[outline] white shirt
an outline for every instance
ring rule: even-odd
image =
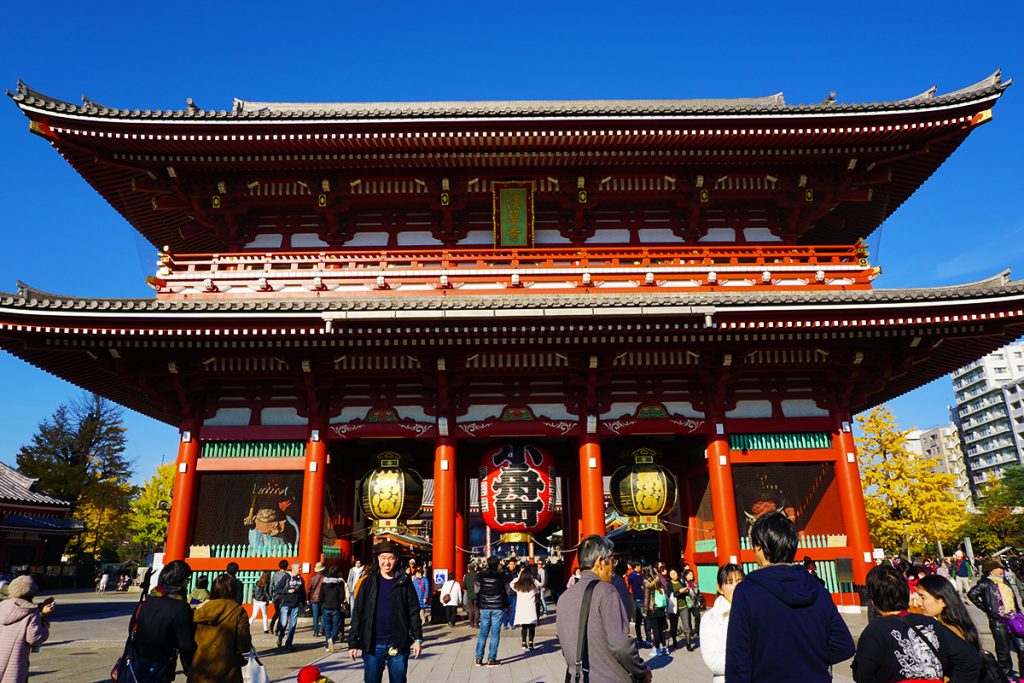
[[[462,598],[462,592],[460,584],[452,579],[450,579],[442,585],[440,592],[442,605],[446,607],[454,607],[460,605]],[[444,595],[449,595],[451,599],[447,602],[444,601]]]

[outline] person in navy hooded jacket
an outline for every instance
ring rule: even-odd
[[[736,588],[732,603],[726,643],[726,683],[793,683],[825,683],[832,680],[830,667],[853,656],[856,650],[851,634],[838,612],[826,588],[801,566],[793,564],[798,542],[796,527],[783,512],[774,512],[762,516],[755,521],[750,531],[751,543],[760,568],[750,574]]]

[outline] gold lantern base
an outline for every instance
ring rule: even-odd
[[[667,529],[657,516],[631,516],[627,518],[627,530],[634,531],[663,531]]]
[[[500,534],[499,543],[507,543],[511,544],[520,543],[528,543],[532,542],[532,535],[528,533],[518,532]]]
[[[378,536],[386,534],[402,534],[408,531],[407,527],[399,520],[393,519],[378,519],[373,521],[373,525],[371,532],[374,536]]]

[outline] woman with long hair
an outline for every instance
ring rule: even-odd
[[[711,609],[707,612],[699,629],[702,657],[705,663],[711,671],[713,683],[725,683],[725,665],[726,641],[732,596],[737,584],[744,579],[744,572],[739,565],[730,563],[720,567],[717,576],[717,590],[718,598]]]
[[[515,594],[515,612],[514,625],[522,628],[522,649],[527,650],[534,650],[534,644],[536,625],[538,621],[537,598],[540,583],[535,577],[533,567],[527,566],[521,570],[518,578],[512,585]]]
[[[976,649],[981,650],[980,636],[954,584],[947,578],[935,574],[920,578],[917,584],[917,591],[924,614],[938,620]]]
[[[665,644],[666,616],[668,601],[667,593],[659,575],[652,567],[644,567],[643,572],[644,600],[644,612],[649,621],[652,634],[652,657],[668,653]]]
[[[272,599],[270,583],[271,579],[271,574],[269,570],[264,570],[261,575],[255,586],[253,594],[253,604],[252,615],[249,620],[250,627],[260,613],[262,614],[263,628],[263,633],[269,633],[268,624],[267,605]]]

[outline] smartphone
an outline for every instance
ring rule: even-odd
[[[51,596],[52,597],[48,597],[39,603],[40,607],[52,604],[55,602],[55,598]]]

